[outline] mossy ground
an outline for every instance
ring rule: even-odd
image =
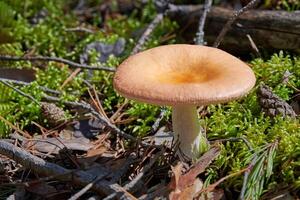
[[[0,20],[0,26],[10,42],[3,42],[0,46],[0,54],[7,54],[21,56],[25,53],[33,55],[55,56],[77,61],[86,45],[94,41],[100,41],[108,43],[113,43],[121,37],[126,39],[125,53],[120,57],[111,56],[105,64],[96,62],[97,53],[91,52],[90,64],[115,67],[125,58],[129,55],[138,38],[139,33],[155,16],[155,7],[150,3],[141,11],[135,11],[128,16],[117,13],[112,10],[111,14],[105,18],[99,13],[93,13],[88,22],[80,22],[79,16],[71,12],[71,2],[57,1],[26,1],[27,3],[16,1],[0,1],[0,10],[6,10],[6,22]],[[256,97],[256,86],[248,96],[241,100],[222,105],[208,106],[208,113],[201,121],[209,140],[243,136],[250,142],[254,149],[258,150],[278,140],[278,146],[274,160],[273,174],[264,184],[264,191],[276,187],[280,184],[292,185],[300,190],[300,124],[299,119],[284,119],[279,116],[273,120],[262,113]],[[257,76],[257,86],[262,82],[271,87],[276,94],[286,101],[290,101],[297,92],[295,88],[300,88],[300,56],[292,56],[285,52],[278,52],[263,58],[258,58],[248,61]],[[88,72],[79,74],[63,88],[59,88],[69,75],[71,70],[67,66],[55,63],[32,63],[24,61],[21,62],[1,62],[1,65],[19,68],[33,68],[37,70],[37,79],[29,86],[20,88],[25,92],[33,96],[36,100],[40,101],[43,93],[38,87],[40,85],[63,92],[60,99],[73,101],[86,98],[87,89],[82,82],[88,77]],[[41,111],[39,105],[0,84],[0,115],[20,128],[25,129],[31,126],[32,121],[48,126],[46,120],[41,117]],[[212,182],[227,174],[240,170],[249,164],[252,154],[243,142],[226,142],[223,146],[222,153],[206,173],[207,182]],[[119,125],[121,129],[136,136],[142,137],[147,135],[160,112],[160,107],[130,101],[123,111],[124,115],[122,119],[130,119],[128,123]],[[102,101],[105,112],[110,116],[126,100],[114,92],[112,84],[112,72],[96,71],[91,78],[91,82],[102,96]],[[145,45],[144,49],[163,44],[176,43],[176,33],[179,27],[176,23],[166,18],[155,30]],[[96,27],[97,31],[93,33],[80,33],[65,31],[69,28],[76,27],[82,24],[89,27]],[[241,189],[242,176],[226,180],[224,187]],[[0,132],[2,137],[6,137],[11,129],[6,123],[0,120]],[[47,15],[39,20],[37,24],[31,21],[41,9],[47,10]],[[287,69],[291,74],[288,84],[282,82],[282,78]],[[102,3],[89,1],[90,5]]]

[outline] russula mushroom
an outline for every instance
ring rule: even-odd
[[[201,132],[196,106],[222,103],[237,99],[246,94],[255,84],[255,76],[252,70],[243,62],[237,58],[221,50],[215,48],[203,46],[182,44],[175,44],[156,47],[139,53],[129,57],[118,67],[114,77],[114,87],[119,94],[130,99],[151,104],[172,106],[172,114],[173,132],[180,142],[180,148],[183,153],[190,158],[197,158],[208,149],[209,145],[205,135]]]

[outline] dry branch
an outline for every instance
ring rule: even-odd
[[[133,141],[137,141],[138,140],[134,137],[126,133],[119,129],[113,124],[108,120],[96,111],[90,104],[83,102],[73,102],[65,101],[63,102],[66,106],[67,105],[75,107],[79,107],[83,109],[88,111],[102,122],[107,127],[118,135],[125,138]],[[44,94],[44,98],[49,101],[56,102],[60,102],[60,99],[56,97],[45,95]]]
[[[0,60],[3,61],[31,61],[29,62],[38,61],[45,61],[49,62],[51,61],[65,64],[72,68],[79,68],[93,70],[102,70],[112,72],[116,71],[114,70],[116,69],[109,67],[105,67],[93,66],[82,64],[77,63],[66,59],[55,57],[40,56],[30,57],[22,57],[6,55],[0,55]]]
[[[212,5],[212,0],[205,0],[204,9],[201,17],[199,22],[198,31],[197,31],[195,39],[194,38],[195,44],[201,45],[205,45],[204,38],[204,29],[205,23],[207,16],[208,12],[209,12]]]
[[[18,80],[11,79],[5,78],[0,78],[0,81],[4,81],[18,85],[23,86],[27,86],[31,84],[31,83],[26,82]],[[52,93],[50,94],[61,95],[61,92],[56,90],[51,89],[43,86],[38,86],[42,91]]]
[[[144,44],[147,40],[153,31],[157,26],[163,19],[164,14],[162,13],[158,13],[151,23],[149,24],[147,28],[139,39],[136,45],[133,50],[132,49],[131,55],[138,53],[142,48]]]
[[[249,34],[252,38],[258,48],[271,49],[281,49],[299,51],[300,47],[300,16],[299,12],[274,11],[266,10],[249,10],[239,17],[232,25],[226,36],[224,38],[220,48],[224,49],[232,53],[240,54],[249,52],[252,47],[246,35]],[[202,15],[204,6],[202,5],[183,5],[181,6],[170,4],[168,14],[171,18],[177,20],[181,27],[185,29],[184,34],[191,42],[196,31],[197,31],[199,18]],[[205,39],[209,45],[212,45],[218,34],[232,15],[233,11],[222,7],[213,6],[208,14],[204,32],[205,30]]]
[[[74,171],[66,169],[58,165],[46,161],[29,153],[22,149],[0,139],[0,154],[4,155],[20,164],[24,167],[31,170],[35,173],[46,176],[55,176],[56,179],[63,181],[71,181],[72,184],[77,185],[85,186],[93,182],[96,178],[95,176],[90,174],[83,171]],[[98,193],[108,195],[117,191],[122,191],[121,187],[117,184],[112,184],[105,180],[101,180],[93,184],[92,189]]]
[[[213,45],[214,47],[218,47],[220,44],[222,40],[228,31],[231,27],[233,23],[237,20],[237,18],[245,12],[255,7],[255,6],[259,0],[251,0],[248,4],[239,10],[235,12],[234,13],[230,19],[227,22],[224,26],[219,34],[216,39]]]
[[[160,156],[162,156],[164,152],[164,149],[163,149],[152,158],[151,159],[149,163],[143,169],[133,180],[126,184],[123,188],[125,191],[136,192],[140,189],[143,184],[143,183],[142,179],[146,172],[150,171],[152,167]],[[113,193],[105,198],[105,200],[111,200],[115,198],[118,194],[117,193]],[[125,193],[124,193],[117,198],[119,199],[123,199],[125,195]]]

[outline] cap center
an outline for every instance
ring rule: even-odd
[[[191,69],[182,71],[182,70],[177,71],[165,72],[159,74],[158,78],[159,82],[164,83],[179,84],[198,83],[202,83],[211,80],[215,79],[218,75],[217,71],[213,69],[203,68],[200,69],[194,68]]]

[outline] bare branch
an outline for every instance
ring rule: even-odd
[[[99,176],[95,179],[95,180],[88,184],[84,187],[78,192],[75,194],[70,198],[67,200],[75,200],[79,199],[79,198],[93,187],[93,185],[105,177],[105,175],[103,174]]]
[[[126,184],[123,188],[125,191],[136,192],[141,184],[141,180],[145,174],[147,172],[150,170],[160,156],[162,156],[165,151],[163,148],[161,151],[157,153],[143,169],[133,180]],[[104,200],[110,200],[115,199],[115,198],[117,195],[117,193],[113,193],[105,198]],[[126,193],[123,193],[123,195],[117,199],[123,199],[125,195],[124,194]]]
[[[195,44],[200,45],[205,45],[204,38],[204,27],[207,15],[208,11],[209,12],[212,5],[212,0],[205,0],[205,4],[203,13],[199,21],[199,25],[198,30],[196,34],[196,36],[194,40]]]
[[[93,70],[102,70],[111,72],[115,72],[115,68],[107,67],[89,66],[91,65],[80,64],[66,59],[55,57],[40,56],[32,57],[21,57],[6,55],[0,55],[0,60],[9,61],[48,61],[46,62],[51,61],[66,64],[70,66],[72,68],[79,68]]]
[[[64,101],[63,103],[70,106],[83,108],[83,109],[88,111],[97,118],[106,126],[114,132],[119,135],[125,138],[131,140],[136,141],[138,140],[134,137],[128,134],[127,134],[119,129],[109,121],[98,113],[95,109],[91,107],[91,105],[84,102],[76,102]],[[58,102],[59,102],[62,100],[56,97],[46,95],[43,97],[49,101]]]
[[[239,10],[234,13],[233,15],[227,22],[217,37],[217,38],[212,46],[217,48],[220,44],[222,40],[226,34],[227,32],[231,27],[231,26],[238,17],[242,14],[250,9],[255,7],[255,5],[261,0],[252,0],[245,6]]]
[[[74,171],[66,169],[58,165],[46,161],[29,153],[22,149],[0,139],[0,154],[4,155],[15,161],[23,166],[28,169],[29,169],[38,174],[48,176],[52,176],[57,179],[63,181],[71,181],[72,184],[77,185],[85,186],[94,181],[96,177],[86,172],[82,171]],[[92,189],[98,193],[108,195],[117,191],[121,191],[119,184],[112,184],[105,180],[101,180],[93,185]]]
[[[144,44],[148,39],[150,35],[156,27],[163,19],[164,14],[162,13],[158,13],[151,23],[149,24],[147,28],[142,35],[138,41],[136,45],[133,50],[132,49],[131,55],[138,53],[142,48]]]
[[[162,107],[160,113],[158,117],[154,123],[151,128],[151,131],[150,132],[154,134],[154,133],[158,131],[160,123],[165,116],[167,112],[167,111],[166,107]]]
[[[17,80],[10,79],[4,78],[0,78],[0,81],[6,81],[17,85],[26,86],[30,85],[31,83],[26,82]],[[39,86],[39,87],[42,91],[51,93],[57,95],[61,95],[61,92],[60,92],[56,90],[51,89],[43,86]]]
[[[5,81],[4,80],[0,80],[0,84],[1,83],[8,87],[12,89],[16,92],[25,97],[29,99],[38,105],[40,105],[40,103],[30,95],[25,93],[17,88],[11,85]]]

